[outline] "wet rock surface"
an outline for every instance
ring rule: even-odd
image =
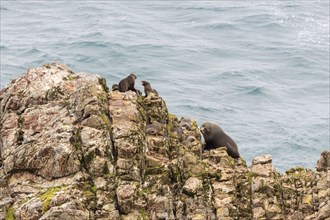
[[[272,166],[272,159],[270,155],[261,156],[254,159],[251,167],[247,167],[243,158],[235,159],[228,156],[225,147],[203,152],[200,133],[194,120],[169,114],[164,100],[152,92],[145,98],[131,91],[124,93],[109,91],[104,79],[97,75],[82,73],[75,73],[63,64],[54,63],[31,69],[0,91],[0,219],[329,219],[330,209],[330,151],[323,152],[314,171],[298,167],[281,174]]]

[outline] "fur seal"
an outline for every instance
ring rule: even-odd
[[[160,123],[156,121],[153,121],[152,124],[148,125],[147,124],[146,130],[147,134],[154,135],[160,134],[161,132],[161,130],[162,128]]]
[[[158,96],[159,95],[157,91],[158,90],[152,89],[152,88],[149,82],[146,81],[142,81],[142,84],[144,87],[145,96],[148,96],[149,93],[153,93]]]
[[[186,140],[181,143],[187,146],[194,142],[195,140],[196,142],[196,138],[193,136],[189,136]]]
[[[200,130],[203,136],[206,143],[206,145],[203,150],[207,150],[214,149],[220,147],[226,147],[228,155],[234,158],[239,158],[239,154],[237,145],[231,137],[226,134],[220,126],[214,123],[208,122],[206,122],[201,125]]]
[[[188,118],[183,118],[180,122],[179,127],[180,125],[180,128],[188,130],[192,130],[192,120]]]
[[[118,88],[119,86],[119,91],[121,92],[125,92],[130,90],[132,91],[136,91],[134,92],[138,93],[136,89],[134,87],[135,82],[136,78],[137,78],[135,74],[131,73],[133,74],[131,74],[127,77],[126,78],[121,80],[119,83]]]
[[[119,89],[119,85],[117,84],[113,84],[112,87],[112,91],[118,91]]]

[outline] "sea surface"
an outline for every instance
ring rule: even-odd
[[[280,0],[182,1],[27,1],[1,0],[1,77],[0,88],[4,87],[13,79],[17,78],[29,68],[52,62],[61,62],[66,64],[76,72],[96,73],[105,78],[109,87],[132,72],[138,76],[136,87],[143,91],[141,80],[148,80],[165,100],[169,111],[175,115],[196,119],[199,125],[206,121],[216,122],[237,142],[241,155],[250,163],[255,156],[271,153],[276,169],[283,172],[291,167],[302,166],[313,169],[322,151],[329,148],[329,83],[329,0],[323,0]]]

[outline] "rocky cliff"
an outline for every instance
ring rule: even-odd
[[[329,219],[330,209],[329,194],[330,152],[323,152],[318,162],[316,171],[300,168],[294,168],[283,174],[278,173],[272,165],[271,155],[261,156],[254,159],[251,167],[247,167],[243,158],[236,160],[228,156],[224,147],[206,152],[201,151],[202,146],[200,134],[196,122],[192,120],[180,119],[169,113],[162,98],[151,93],[146,97],[138,96],[133,92],[121,93],[117,91],[109,91],[104,79],[99,76],[82,73],[75,73],[62,64],[47,64],[41,67],[31,69],[0,92],[0,219],[169,219]],[[149,125],[158,121],[158,129],[150,129]]]

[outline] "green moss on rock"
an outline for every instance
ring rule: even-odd
[[[109,89],[106,83],[106,82],[105,78],[98,78],[98,81],[99,83],[102,87],[105,92],[109,92]]]
[[[97,190],[97,187],[95,185],[91,185],[91,183],[87,183],[83,186],[83,190],[82,191],[85,197],[89,199],[94,198]]]
[[[88,164],[95,158],[95,150],[90,150],[92,151],[88,152],[85,158],[85,163]]]
[[[107,116],[103,113],[102,112],[99,116],[99,117],[104,124],[105,125],[110,128],[111,128],[111,124],[110,121]]]
[[[146,210],[144,209],[140,209],[139,212],[138,220],[149,220],[148,214]]]
[[[305,169],[305,168],[297,166],[298,167],[292,168],[286,171],[287,176],[288,175],[293,173],[300,172],[307,169]]]
[[[82,142],[81,136],[80,129],[75,129],[74,131],[73,129],[72,135],[69,141],[70,141],[70,143],[73,147],[75,150],[79,150],[81,148]]]
[[[42,213],[44,213],[49,210],[49,205],[51,201],[57,192],[61,191],[62,189],[62,187],[52,187],[48,188],[46,192],[39,196],[39,198],[42,202],[43,201]]]
[[[13,207],[10,207],[7,212],[6,219],[7,220],[14,220],[15,219],[14,215],[14,211]]]

